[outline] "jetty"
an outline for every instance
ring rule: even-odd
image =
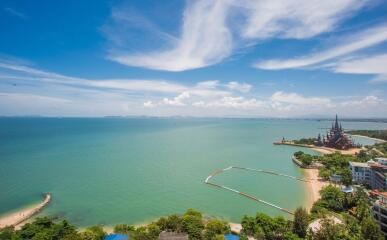
[[[29,219],[40,212],[45,207],[49,204],[52,198],[51,193],[45,193],[43,196],[43,200],[38,204],[9,214],[3,215],[5,216],[0,216],[0,229],[9,226],[13,226],[17,228],[20,227]]]
[[[229,166],[229,167],[223,169],[217,170],[208,176],[204,181],[205,184],[226,190],[240,195],[249,199],[257,202],[274,208],[294,216],[294,213],[291,211],[287,209],[259,198],[251,195],[247,193],[239,191],[239,190],[231,188],[226,186],[211,182],[210,181],[212,178],[226,171],[233,169],[258,172],[266,174],[275,175],[275,176],[289,178],[298,181],[306,182],[310,182],[310,179],[300,178],[280,173],[274,171],[259,169],[250,168],[233,166]]]

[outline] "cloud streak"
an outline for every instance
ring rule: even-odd
[[[340,1],[332,0],[321,1],[315,0],[306,1],[298,0],[257,1],[252,0],[199,0],[188,4],[183,14],[181,32],[180,36],[165,44],[169,47],[145,53],[135,53],[120,49],[111,52],[108,58],[124,65],[169,71],[182,71],[204,67],[216,64],[231,56],[236,50],[264,40],[275,38],[300,39],[310,38],[319,34],[333,30],[341,21],[366,5],[367,0],[344,0]],[[120,37],[115,37],[109,34],[112,39],[123,39]],[[126,19],[124,15],[121,10],[120,15],[122,19]],[[116,9],[113,9],[113,17],[115,13]],[[125,21],[121,21],[124,26]]]
[[[309,55],[297,58],[289,59],[271,60],[259,62],[254,64],[254,67],[261,69],[272,70],[290,69],[297,68],[302,68],[312,66],[318,64],[359,51],[376,45],[387,41],[387,24],[375,27],[360,32],[349,38],[343,39],[339,42],[342,42],[338,46],[328,49]]]

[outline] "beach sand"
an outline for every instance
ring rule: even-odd
[[[13,226],[17,229],[21,228],[25,223],[27,223],[30,218],[39,212],[50,202],[51,198],[51,194],[46,194],[43,200],[43,201],[38,204],[31,206],[9,214],[3,215],[5,216],[0,216],[0,228],[3,228],[7,226]]]
[[[323,147],[310,147],[312,150],[318,152],[322,154],[331,154],[336,152],[340,152],[341,154],[348,155],[354,155],[360,152],[361,148],[353,148],[346,150],[340,150],[331,148]]]
[[[322,181],[318,176],[318,169],[303,169],[304,172],[306,176],[306,178],[310,179],[310,182],[307,182],[307,188],[306,207],[308,211],[310,211],[313,205],[313,203],[320,199],[320,195],[319,191],[325,186],[328,185],[328,182]]]

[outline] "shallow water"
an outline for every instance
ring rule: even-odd
[[[292,153],[299,150],[310,152],[310,150],[286,146],[273,146],[273,142],[282,138],[292,139],[315,136],[319,132],[324,133],[331,123],[326,121],[254,119],[173,119],[75,118],[0,118],[0,214],[40,200],[42,192],[52,192],[53,200],[42,214],[64,217],[80,226],[95,224],[112,225],[125,222],[133,224],[145,222],[167,214],[184,212],[187,208],[195,208],[211,216],[217,216],[229,221],[238,222],[244,214],[254,215],[258,210],[273,215],[287,215],[283,213],[229,192],[214,188],[203,184],[204,179],[214,170],[232,165],[273,170],[295,176],[302,176],[302,172],[291,161]],[[216,177],[214,181],[243,191],[292,210],[304,204],[305,194],[304,184],[289,179],[254,173],[233,170]],[[387,124],[381,123],[343,122],[343,127],[350,129],[387,129]],[[362,144],[370,144],[374,141],[364,138],[354,138]]]

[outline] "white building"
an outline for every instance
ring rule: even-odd
[[[352,173],[353,182],[354,181],[358,183],[370,185],[371,183],[371,169],[368,163],[353,162],[349,162],[349,167]]]

